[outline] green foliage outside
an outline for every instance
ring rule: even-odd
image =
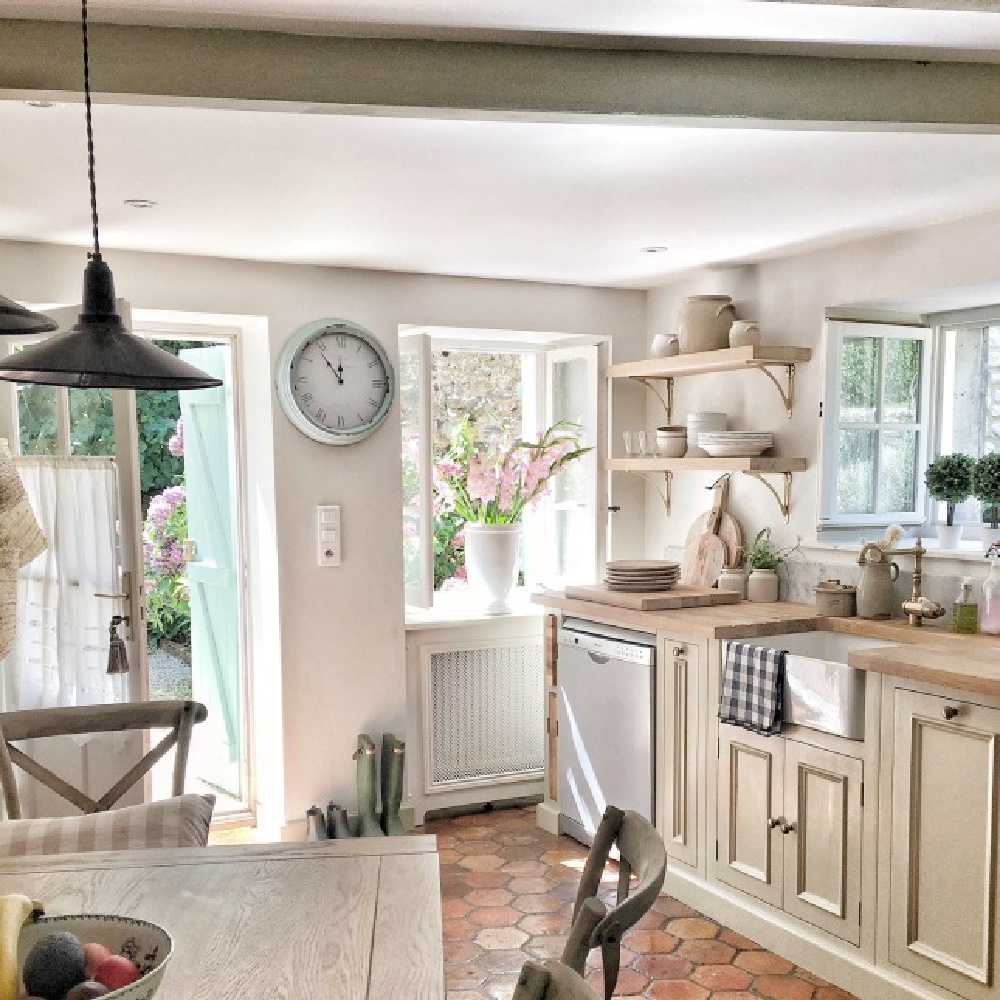
[[[953,525],[955,506],[965,501],[973,493],[973,471],[975,467],[975,460],[967,455],[959,453],[951,455],[941,455],[930,464],[925,473],[925,481],[928,491],[933,499],[947,503],[947,525]]]
[[[983,505],[984,521],[989,510],[989,520],[992,528],[996,529],[1000,520],[1000,453],[990,453],[982,456],[976,463],[973,472],[972,491]]]

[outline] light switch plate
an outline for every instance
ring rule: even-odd
[[[334,567],[341,565],[342,539],[341,510],[340,505],[320,505],[317,509],[317,539],[318,565],[322,567]]]

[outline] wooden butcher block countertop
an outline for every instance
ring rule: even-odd
[[[1000,636],[969,636],[956,634],[947,626],[925,625],[919,628],[910,626],[904,618],[876,622],[857,618],[831,618],[818,615],[815,605],[786,602],[763,604],[744,602],[738,604],[671,611],[635,611],[592,602],[566,599],[561,593],[554,591],[534,594],[531,601],[568,615],[649,632],[663,631],[684,638],[741,639],[810,631],[831,631],[894,642],[900,645],[859,650],[848,654],[848,664],[858,668],[975,693],[1000,697]]]

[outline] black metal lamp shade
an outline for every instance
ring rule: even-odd
[[[37,334],[55,331],[58,327],[58,323],[53,319],[43,314],[32,311],[5,297],[0,294],[0,335],[18,334],[23,335]]]
[[[126,329],[117,311],[112,273],[98,252],[90,256],[84,275],[83,310],[76,324],[67,332],[59,334],[17,353],[0,358],[0,380],[83,388],[198,389],[223,385],[222,381],[179,359]]]

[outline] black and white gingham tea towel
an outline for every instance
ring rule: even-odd
[[[769,736],[780,732],[782,720],[782,693],[786,651],[761,647],[733,641],[726,643],[725,649],[719,709],[719,720]]]

